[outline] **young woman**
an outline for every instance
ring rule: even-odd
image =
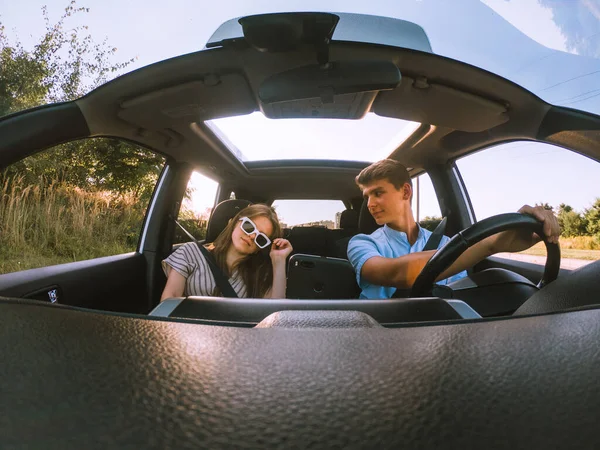
[[[281,238],[282,232],[278,217],[273,209],[264,204],[254,204],[245,208],[236,215],[214,241],[205,247],[211,254],[215,262],[229,278],[229,282],[239,297],[254,298],[285,298],[286,284],[285,264],[286,258],[292,251],[292,247],[288,240]],[[161,263],[167,277],[167,282],[161,297],[161,301],[167,298],[186,296],[221,296],[207,261],[196,243],[190,242],[183,245]]]

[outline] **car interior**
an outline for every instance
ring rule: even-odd
[[[546,242],[546,266],[490,256],[470,270],[468,277],[443,287],[433,281],[470,246],[500,231],[517,228],[541,232],[541,225],[533,218],[512,212],[477,221],[454,161],[495,143],[523,140],[552,143],[600,162],[600,116],[547,103],[522,87],[486,70],[434,54],[424,32],[417,25],[396,19],[395,45],[366,37],[378,27],[377,17],[348,14],[293,13],[250,16],[225,23],[213,36],[204,50],[162,61],[120,76],[73,102],[46,105],[0,118],[0,169],[59,143],[97,136],[121,138],[163,155],[167,159],[149,204],[136,252],[0,275],[0,308],[2,312],[2,378],[12,382],[3,389],[0,446],[62,448],[81,445],[118,448],[133,447],[388,447],[400,445],[445,448],[472,446],[566,447],[593,438],[599,397],[597,387],[600,281],[600,260],[576,270],[561,269],[559,245]],[[450,240],[427,264],[410,291],[393,299],[361,300],[356,275],[345,251],[352,236],[378,228],[353,180],[368,162],[306,159],[242,162],[233,147],[206,122],[214,119],[258,112],[273,120],[316,117],[355,120],[369,114],[417,122],[420,126],[388,156],[408,166],[411,177],[426,173],[431,178]],[[206,175],[219,184],[204,243],[212,242],[240,209],[252,203],[272,204],[275,199],[341,200],[344,204],[338,228],[288,227],[284,231],[294,250],[287,263],[288,285],[285,300],[187,296],[159,301],[166,279],[160,264],[177,246],[173,241],[177,217],[192,170]],[[355,38],[336,39],[336,28],[358,32]],[[56,304],[47,300],[50,290],[59,295]],[[345,25],[360,17],[360,28]]]

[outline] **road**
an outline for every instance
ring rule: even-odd
[[[528,262],[536,264],[544,265],[546,260],[546,256],[537,256],[520,254],[508,253],[499,253],[495,255],[493,255],[502,258],[511,259],[519,261]],[[589,260],[569,259],[561,258],[561,269],[573,270],[586,265],[595,261]]]

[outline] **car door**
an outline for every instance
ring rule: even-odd
[[[0,296],[33,299],[102,310],[143,313],[149,310],[146,258],[138,250],[142,226],[157,183],[165,165],[165,158],[137,145],[122,140],[105,138],[87,138],[60,144],[26,157],[5,167],[0,174]]]

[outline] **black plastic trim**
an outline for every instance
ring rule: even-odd
[[[590,131],[595,130],[600,131],[600,116],[582,111],[558,106],[553,106],[546,114],[539,128],[536,138],[540,140],[546,140],[553,134],[563,131]]]
[[[196,318],[206,320],[227,321],[257,324],[272,313],[290,310],[349,310],[363,312],[369,315],[382,325],[390,323],[409,322],[418,322],[461,319],[460,314],[444,300],[439,298],[367,300],[299,300],[275,299],[228,299],[216,297],[188,297],[175,308],[169,317]]]
[[[523,276],[533,283],[537,283],[541,279],[544,270],[544,266],[537,264],[509,259],[496,256],[492,256],[481,261],[474,267],[474,271],[477,272],[492,268],[499,268],[509,270]],[[566,269],[559,269],[559,273],[558,277],[562,277],[567,275],[573,271]]]
[[[74,102],[49,105],[28,110],[0,119],[0,170],[15,162],[49,147],[65,142],[90,136],[90,131],[86,121],[78,105]]]
[[[24,297],[48,286],[58,286],[61,291],[59,302],[64,305],[68,305],[96,309],[128,312],[145,313],[149,310],[146,304],[146,291],[144,282],[146,271],[146,264],[143,256],[136,252],[125,254],[45,267],[0,275],[0,296],[13,297]]]
[[[249,171],[253,171],[273,169],[279,170],[289,168],[303,168],[307,167],[312,168],[321,168],[330,170],[332,168],[361,170],[369,165],[369,162],[322,159],[322,160],[313,159],[299,160],[289,159],[291,160],[271,160],[245,161],[244,164]]]

